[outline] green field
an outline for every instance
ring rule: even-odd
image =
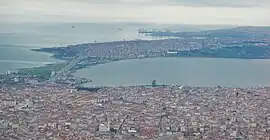
[[[42,80],[48,80],[50,78],[51,74],[54,70],[55,72],[59,71],[62,67],[63,69],[64,63],[57,63],[55,64],[49,64],[41,67],[29,68],[20,69],[18,72],[19,75],[26,75],[36,77]]]

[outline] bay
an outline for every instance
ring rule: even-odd
[[[4,73],[8,71],[16,71],[17,69],[24,68],[29,68],[41,66],[48,64],[60,62],[63,62],[60,60],[58,60],[51,58],[51,54],[36,52],[34,52],[30,50],[32,47],[26,46],[6,45],[0,45],[0,73]]]
[[[109,86],[132,85],[151,84],[152,80],[157,80],[157,84],[172,84],[194,86],[212,86],[241,87],[266,86],[270,86],[270,60],[256,60],[234,59],[205,58],[204,58],[153,58],[149,59],[125,60],[95,66],[80,70],[74,76],[90,78],[93,82],[85,84],[85,86]]]

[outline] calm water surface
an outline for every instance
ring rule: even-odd
[[[135,24],[131,23],[127,24],[122,23],[110,24],[88,23],[20,23],[6,24],[2,23],[4,24],[0,24],[0,73],[3,73],[9,70],[11,71],[15,70],[19,68],[32,67],[43,65],[49,63],[59,62],[59,60],[51,59],[49,54],[40,53],[32,52],[28,49],[34,48],[49,47],[57,47],[72,44],[90,43],[96,41],[98,42],[126,40],[141,39],[153,39],[150,37],[146,37],[137,33],[138,28],[150,28],[165,29],[169,29],[173,31],[195,31],[204,29],[208,29],[225,28],[218,26],[208,26],[210,27],[203,26],[199,27],[195,26],[183,25],[169,25]]]
[[[94,81],[85,85],[88,86],[101,86],[103,85],[108,86],[129,85],[146,84],[150,84],[152,80],[156,79],[158,84],[175,84],[195,86],[216,86],[218,85],[232,87],[270,86],[270,60],[254,60],[232,59],[201,58],[154,58],[152,59],[127,60],[104,64],[91,67],[78,71],[75,75],[79,77],[86,77],[90,78]]]
[[[149,84],[154,79],[163,84],[178,84],[189,85],[210,86],[214,85],[235,86],[246,86],[269,85],[270,81],[269,70],[270,72],[270,62],[267,60],[250,60],[228,59],[212,59],[190,58],[154,58],[156,59],[133,60],[122,61],[96,66],[82,70],[76,73],[76,76],[93,78],[93,82],[87,85],[122,85]],[[0,73],[11,71],[21,68],[41,66],[45,64],[58,62],[60,61],[50,58],[50,54],[34,52],[30,51],[31,48],[52,47],[56,47],[73,44],[87,43],[97,41],[99,42],[121,40],[142,39],[151,39],[151,37],[145,37],[136,33],[139,28],[150,28],[167,29],[181,31],[193,31],[205,29],[213,29],[217,27],[197,27],[178,25],[162,25],[128,24],[106,24],[84,23],[75,24],[69,23],[65,24],[55,23],[42,23],[32,24],[1,24],[0,29]],[[121,28],[122,30],[117,30]]]
[[[36,24],[31,23],[27,24],[0,24],[0,73],[4,73],[8,71],[13,71],[20,68],[35,67],[50,63],[61,62],[61,61],[50,58],[50,54],[29,51],[32,48],[53,47],[57,47],[66,45],[73,44],[87,43],[97,41],[108,41],[139,38],[142,37],[137,34],[137,27],[135,25],[123,27],[122,26],[107,24],[62,24],[42,23]],[[121,27],[124,30],[117,30]],[[73,29],[72,26],[76,26]]]
[[[0,45],[0,73],[4,73],[8,71],[15,71],[16,69],[34,67],[41,66],[52,63],[61,62],[60,60],[53,59],[49,56],[51,56],[51,54],[35,52],[31,51],[31,47],[25,46],[4,45]]]

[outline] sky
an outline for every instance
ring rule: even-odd
[[[270,13],[270,0],[0,0],[0,22],[110,22],[142,22],[168,24],[194,24],[235,25],[245,25],[270,26],[270,18],[267,18]]]

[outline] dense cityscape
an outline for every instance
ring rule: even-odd
[[[186,139],[244,139],[265,140],[270,138],[270,107],[269,88],[256,88],[244,89],[236,88],[234,89],[217,87],[209,88],[173,86],[155,87],[146,87],[142,86],[101,88],[96,92],[80,91],[67,87],[52,86],[42,86],[36,87],[32,86],[17,87],[1,87],[1,135],[1,140],[22,139],[43,139],[80,140],[84,139],[103,140],[110,139],[115,140],[144,139],[148,140],[158,139],[162,140],[175,139],[183,140]]]
[[[158,85],[155,80],[149,85],[122,87],[110,87],[86,88],[80,87],[82,83],[91,82],[91,79],[78,78],[73,76],[74,72],[85,67],[127,59],[140,59],[152,57],[210,57],[241,58],[252,59],[257,58],[270,59],[270,32],[255,32],[253,28],[248,30],[237,37],[233,37],[229,34],[219,33],[207,34],[203,37],[196,35],[200,38],[185,36],[184,38],[148,41],[144,40],[126,41],[72,45],[65,47],[45,48],[34,51],[51,52],[55,58],[66,60],[67,62],[35,68],[18,70],[18,72],[10,72],[0,75],[0,139],[7,140],[20,139],[24,140],[35,139],[45,140],[49,139],[70,140],[104,140],[108,139],[115,140],[143,139],[150,140],[178,140],[203,139],[208,140],[213,139],[218,140],[222,139],[227,140],[233,139],[242,140],[246,139],[255,140],[265,140],[270,139],[270,88],[265,87],[249,88],[202,87],[190,87],[178,85]],[[238,34],[243,28],[236,28]]]

